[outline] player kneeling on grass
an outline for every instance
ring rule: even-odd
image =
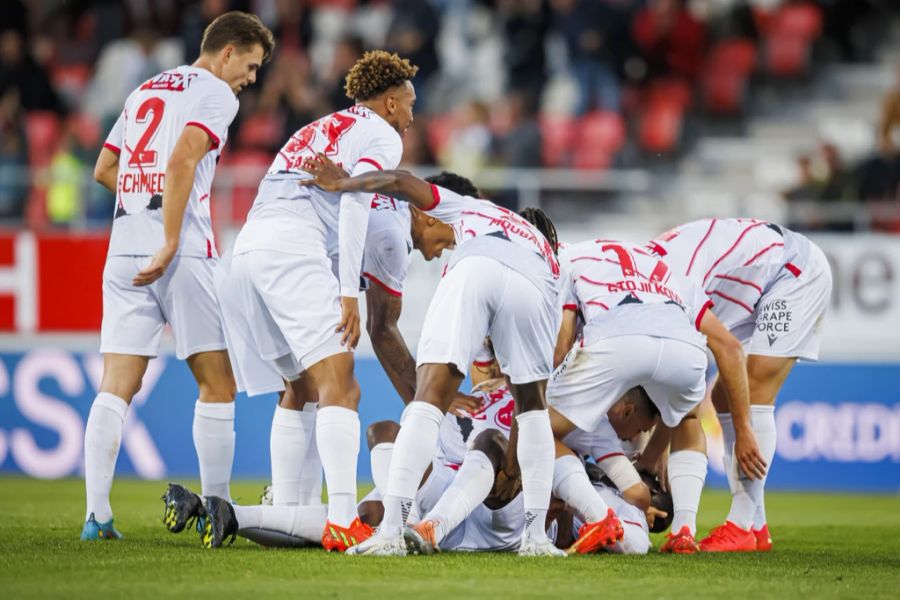
[[[612,405],[628,390],[641,386],[662,418],[641,460],[665,481],[660,464],[671,441],[668,469],[675,507],[673,530],[677,531],[660,550],[668,552],[695,552],[696,515],[706,472],[705,438],[694,410],[705,394],[706,348],[711,349],[728,392],[732,413],[745,415],[749,409],[749,395],[742,347],[708,309],[711,302],[694,282],[672,275],[667,266],[641,248],[606,240],[593,240],[566,247],[563,257],[565,308],[556,356],[569,352],[550,380],[547,392],[549,405],[556,409],[552,423],[558,449],[565,448],[561,441],[576,428],[589,433],[597,428]],[[612,544],[621,538],[621,525],[616,516],[602,501],[593,503],[594,520],[581,530],[576,546],[587,551]],[[580,343],[575,348],[576,314],[581,314],[585,325]],[[765,464],[754,445],[751,455],[754,469],[765,469]]]

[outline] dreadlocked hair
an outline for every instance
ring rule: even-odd
[[[418,71],[418,67],[411,64],[408,59],[401,58],[395,53],[391,53],[381,50],[374,50],[364,54],[353,66],[346,77],[345,86],[346,95],[351,99],[357,101],[364,101],[373,98],[386,91],[412,79]]]
[[[477,187],[468,179],[460,175],[446,171],[442,171],[441,173],[427,177],[424,181],[449,190],[463,196],[468,196],[480,199],[481,195]]]
[[[550,244],[554,253],[558,253],[558,238],[555,226],[550,218],[542,209],[533,207],[527,207],[518,213],[526,220],[537,228],[544,236]]]

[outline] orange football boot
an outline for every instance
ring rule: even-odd
[[[322,538],[322,546],[327,551],[345,552],[349,548],[356,545],[369,538],[374,532],[373,528],[362,522],[358,516],[351,523],[349,527],[341,527],[327,520]]]
[[[754,529],[752,531],[756,539],[756,550],[760,552],[768,552],[772,550],[773,546],[772,539],[767,524],[760,529]]]
[[[684,525],[677,533],[671,533],[667,534],[665,543],[660,547],[659,551],[663,553],[686,554],[691,554],[699,552],[700,548],[695,539],[688,526]]]
[[[711,531],[709,535],[700,542],[700,547],[703,552],[743,552],[756,551],[757,547],[757,539],[751,531],[742,529],[730,521],[726,521],[723,525],[717,527]]]
[[[624,528],[612,508],[609,508],[605,518],[596,522],[583,524],[579,531],[578,539],[567,549],[567,554],[587,554],[595,552],[601,548],[611,546],[624,538]]]

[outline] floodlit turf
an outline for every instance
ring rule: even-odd
[[[164,484],[121,480],[114,485],[113,498],[117,525],[127,538],[122,541],[83,543],[78,540],[83,514],[83,483],[79,480],[48,482],[3,477],[0,483],[0,594],[4,598],[43,597],[81,597],[174,598],[193,596],[224,598],[267,597],[458,598],[490,597],[697,598],[779,597],[795,599],[833,597],[897,598],[900,588],[900,503],[896,496],[769,494],[767,499],[776,548],[772,554],[668,556],[653,552],[647,557],[596,556],[559,559],[518,559],[515,555],[458,554],[400,559],[354,558],[310,550],[265,550],[239,538],[233,547],[212,551],[201,548],[196,533],[169,534],[161,524]],[[721,491],[705,494],[701,509],[701,530],[707,530],[725,516],[728,499]],[[253,503],[259,495],[260,484],[234,484],[235,495]]]

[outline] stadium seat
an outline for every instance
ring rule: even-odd
[[[742,112],[749,80],[755,68],[756,62],[756,48],[752,41],[744,39],[731,39],[722,41],[714,47],[700,83],[702,102],[703,107],[706,111],[717,114],[737,114]]]
[[[426,129],[428,142],[431,151],[434,156],[439,156],[452,134],[455,124],[455,116],[451,113],[441,115],[435,115],[428,117]]]
[[[677,98],[658,97],[645,106],[639,119],[638,143],[641,149],[647,152],[667,154],[677,150],[680,140],[684,115],[684,110]]]
[[[770,20],[765,31],[766,69],[767,73],[777,78],[800,78],[808,73],[813,44],[822,32],[822,15],[818,7],[810,3],[799,3],[785,6],[778,10]]]
[[[266,152],[255,150],[238,150],[224,154],[220,170],[229,174],[227,184],[222,177],[217,177],[215,181],[223,184],[221,188],[214,183],[213,194],[216,199],[210,206],[213,216],[213,222],[217,222],[218,207],[225,205],[219,195],[227,195],[229,188],[231,192],[230,215],[219,215],[229,220],[233,223],[240,224],[244,222],[256,196],[259,184],[272,161],[272,156]]]
[[[662,78],[652,82],[643,96],[645,105],[651,105],[659,101],[664,101],[680,107],[682,111],[689,109],[693,103],[693,91],[689,83],[679,78]]]
[[[237,146],[244,149],[266,149],[277,148],[284,142],[284,120],[282,116],[274,112],[255,113],[241,124],[237,141]]]
[[[51,69],[51,80],[54,88],[74,104],[78,104],[85,90],[90,82],[91,74],[91,69],[90,65],[83,63],[77,63],[73,64],[59,65]]]
[[[596,111],[583,116],[577,123],[575,136],[574,151],[574,167],[580,169],[605,169],[611,166],[616,153],[621,149],[626,140],[626,132],[624,120],[618,113],[607,111]]]
[[[60,118],[55,113],[48,111],[31,111],[26,114],[25,123],[28,143],[29,161],[32,166],[41,166],[49,164],[60,138],[61,130]]]
[[[539,125],[542,136],[542,158],[544,166],[551,168],[565,167],[569,165],[573,148],[574,136],[577,122],[571,117],[566,115],[556,115],[544,114],[539,117]]]

